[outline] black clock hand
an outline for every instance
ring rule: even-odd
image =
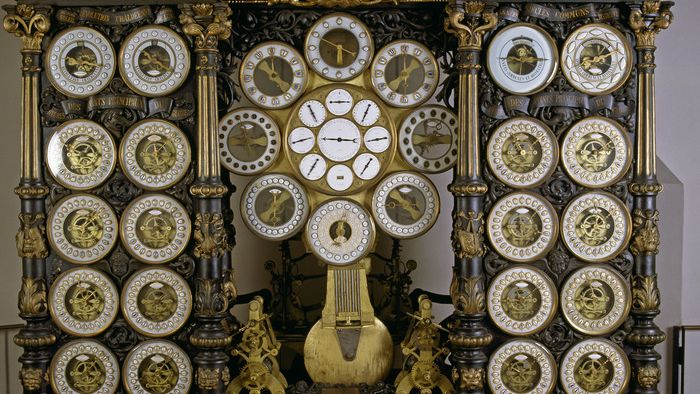
[[[319,122],[318,121],[314,112],[311,106],[309,105],[307,105],[308,110],[309,108],[310,113],[312,116],[315,122]]]
[[[307,175],[307,177],[311,175],[312,171],[313,171],[317,164],[320,159],[317,158],[311,167]]]
[[[335,138],[324,137],[322,140],[327,141],[346,142],[351,142],[355,143],[357,142],[357,138],[353,139],[348,139],[339,137]]]
[[[370,158],[368,162],[366,164],[361,172],[360,176],[361,175],[364,174],[364,173],[369,166],[372,161],[373,161],[373,158]]]
[[[308,140],[314,138],[312,137],[305,137],[307,138],[302,138],[298,140],[293,141],[290,143],[294,144]]]
[[[372,139],[366,141],[369,142],[373,142],[382,140],[386,140],[389,138],[387,137],[379,137]]]
[[[365,119],[371,106],[371,104],[368,104],[366,109],[363,115],[361,122],[364,122]]]
[[[350,103],[350,101],[344,100],[337,100],[333,101],[333,100],[328,102],[331,104],[337,104],[346,103]]]

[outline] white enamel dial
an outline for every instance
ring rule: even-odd
[[[288,140],[288,145],[295,153],[302,154],[308,153],[314,146],[316,142],[315,134],[308,128],[304,127],[298,127],[293,130],[289,135]]]
[[[359,125],[364,126],[371,126],[376,123],[382,113],[377,103],[371,100],[364,99],[358,102],[353,109],[352,113],[354,119]]]
[[[353,170],[356,175],[360,178],[366,180],[372,179],[377,176],[381,168],[381,164],[376,156],[370,153],[364,153],[359,155],[355,159],[353,163]]]
[[[383,152],[387,150],[391,144],[391,135],[387,129],[378,125],[367,130],[363,138],[365,146],[368,150],[374,153],[379,153]]]
[[[367,27],[358,19],[351,15],[343,13],[334,13],[321,18],[312,26],[307,36],[305,46],[305,54],[310,67],[317,73],[328,80],[337,81],[345,81],[353,78],[360,74],[369,66],[374,50],[373,40]]]
[[[329,186],[334,190],[339,192],[347,190],[353,183],[354,177],[352,170],[347,166],[343,164],[337,164],[330,168],[327,173],[326,180]]]
[[[310,100],[303,103],[299,110],[298,115],[303,124],[309,127],[316,127],[322,125],[326,118],[326,109],[323,103],[319,101],[315,100]]]
[[[439,74],[437,62],[434,56],[427,47],[413,40],[397,40],[390,43],[378,51],[372,65],[371,79],[374,89],[385,102],[396,107],[411,107],[419,105],[429,100],[437,87],[439,80]]]
[[[353,263],[367,255],[374,244],[375,236],[375,227],[370,215],[358,204],[349,200],[339,199],[325,202],[313,212],[307,224],[305,235],[307,244],[313,253],[324,262],[335,265],[345,265]]]
[[[285,108],[293,104],[303,93],[306,87],[308,79],[308,73],[302,57],[296,49],[286,43],[275,41],[262,43],[250,50],[241,63],[240,76],[242,91],[249,100],[262,108],[273,109]]]
[[[361,142],[361,138],[360,131],[356,125],[347,119],[341,118],[337,118],[329,121],[321,128],[318,134],[318,145],[322,154],[329,159],[338,162],[349,160],[356,155],[360,148]]]
[[[301,161],[299,165],[299,169],[303,177],[307,179],[312,181],[320,179],[326,173],[327,165],[326,160],[321,156],[317,154],[311,154],[304,157]]]
[[[351,94],[347,90],[343,89],[335,89],[330,92],[326,98],[325,104],[329,112],[337,116],[341,116],[347,114],[353,107],[354,100]]]

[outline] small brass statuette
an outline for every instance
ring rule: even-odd
[[[440,370],[449,351],[447,347],[441,346],[439,330],[450,332],[432,321],[432,303],[426,295],[420,295],[419,300],[419,310],[416,315],[408,314],[414,319],[411,324],[404,339],[401,343],[402,352],[404,356],[403,368],[395,380],[396,394],[408,394],[414,389],[418,390],[423,394],[429,394],[436,388],[445,394],[454,393],[454,388],[448,378]]]
[[[240,356],[245,362],[240,374],[228,385],[227,394],[236,394],[244,390],[252,394],[260,394],[263,390],[268,391],[272,394],[283,394],[287,386],[286,380],[280,371],[276,357],[281,347],[281,343],[277,341],[268,315],[263,312],[263,299],[258,296],[249,304],[249,323],[241,329],[243,333],[240,342],[231,353],[234,356]]]
[[[49,255],[45,240],[46,230],[44,222],[45,220],[45,214],[41,213],[20,213],[19,217],[21,224],[16,236],[17,251],[19,256],[25,258],[45,258]]]

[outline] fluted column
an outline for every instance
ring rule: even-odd
[[[18,253],[22,260],[22,283],[18,299],[19,316],[27,322],[13,341],[25,349],[21,359],[20,379],[25,393],[49,392],[48,370],[51,354],[48,348],[57,341],[50,329],[50,318],[47,310],[46,261],[48,254],[45,226],[45,198],[48,193],[48,187],[44,184],[42,165],[42,138],[39,115],[39,89],[42,53],[41,46],[43,38],[50,26],[50,7],[40,6],[17,5],[3,7],[7,13],[3,21],[4,29],[22,39],[21,57],[22,83],[21,138],[21,170],[19,186],[14,190],[21,200],[20,227],[16,237]]]
[[[217,41],[226,39],[231,35],[230,9],[226,3],[204,4],[184,4],[180,6],[180,22],[185,33],[193,37],[196,70],[197,130],[196,152],[197,164],[197,178],[189,190],[195,202],[194,235],[195,244],[194,253],[196,260],[195,291],[195,327],[189,339],[197,351],[193,361],[195,369],[195,380],[198,392],[209,393],[224,393],[230,378],[227,366],[228,357],[224,350],[231,342],[231,338],[224,330],[221,323],[227,313],[229,302],[236,297],[230,267],[229,243],[227,238],[222,210],[223,199],[228,193],[227,187],[221,181],[219,155],[217,139],[218,114],[217,109],[217,74],[221,61]]]
[[[632,366],[632,375],[629,392],[650,394],[659,393],[657,385],[662,377],[658,362],[661,357],[653,348],[665,340],[665,334],[654,322],[654,318],[659,314],[660,296],[657,284],[656,261],[660,241],[657,223],[659,215],[656,205],[656,196],[663,190],[656,177],[656,119],[654,74],[655,70],[655,37],[659,31],[668,27],[673,18],[670,8],[672,3],[655,0],[646,0],[640,5],[631,5],[630,24],[636,35],[636,48],[638,56],[638,107],[636,153],[636,162],[633,181],[630,186],[630,190],[634,197],[633,221],[634,231],[630,249],[634,257],[634,267],[631,279],[633,299],[631,314],[634,320],[634,327],[626,339],[631,348],[629,355]]]
[[[457,63],[459,78],[455,101],[458,111],[458,160],[449,189],[454,197],[452,243],[455,257],[450,292],[455,310],[449,336],[451,351],[452,379],[457,393],[483,393],[487,358],[482,349],[492,341],[492,336],[484,326],[485,310],[485,278],[483,272],[483,198],[488,189],[482,177],[478,113],[478,88],[483,35],[495,26],[497,21],[497,16],[480,1],[452,1],[446,8],[445,30],[458,38]]]

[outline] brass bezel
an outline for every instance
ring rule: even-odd
[[[106,37],[103,33],[98,30],[88,26],[75,26],[61,31],[53,37],[47,48],[43,57],[44,63],[46,69],[45,74],[51,85],[57,90],[68,97],[79,99],[84,99],[97,94],[109,86],[110,83],[113,79],[119,67],[119,61],[121,57],[117,58],[117,54],[110,39]],[[88,29],[100,35],[111,50],[111,53],[114,58],[114,66],[109,76],[105,81],[103,86],[88,94],[82,95],[75,94],[66,91],[62,88],[58,87],[56,82],[53,78],[51,71],[49,70],[51,50],[56,44],[58,39],[66,33],[69,32],[83,29]]]
[[[305,93],[310,83],[309,69],[305,61],[305,57],[292,45],[278,40],[268,40],[260,43],[251,48],[241,61],[238,73],[238,81],[243,94],[250,104],[266,110],[279,110],[291,107],[293,105],[306,95]],[[279,106],[261,105],[260,103],[249,96],[243,80],[244,66],[250,57],[254,55],[255,51],[269,45],[279,45],[284,47],[300,59],[300,65],[303,71],[303,85],[299,91],[298,96],[293,98],[289,103]]]
[[[632,235],[632,221],[630,212],[626,204],[614,195],[608,192],[600,190],[593,190],[591,191],[584,191],[573,196],[569,202],[562,211],[560,219],[561,224],[559,229],[562,242],[569,251],[577,258],[584,262],[599,263],[610,261],[615,258],[627,248]],[[601,194],[612,199],[616,203],[618,204],[625,217],[628,230],[624,241],[615,252],[604,258],[591,258],[579,255],[566,241],[564,233],[565,230],[563,221],[572,204],[579,198],[588,194]]]
[[[123,134],[119,148],[119,162],[123,173],[132,183],[141,188],[148,191],[159,191],[167,189],[175,185],[185,178],[191,165],[192,159],[192,151],[188,136],[176,125],[172,122],[162,119],[152,118],[148,118],[137,122],[128,128],[128,130]],[[148,123],[163,123],[171,127],[176,134],[179,133],[186,146],[186,164],[183,166],[185,170],[170,182],[160,187],[155,187],[144,184],[134,178],[130,172],[126,170],[127,166],[125,162],[125,144],[128,137],[140,127]]]
[[[375,52],[374,38],[367,25],[356,16],[343,12],[334,12],[329,14],[323,15],[311,26],[306,34],[304,42],[304,59],[306,60],[308,68],[310,69],[323,79],[333,82],[345,82],[353,79],[361,75],[372,65]],[[309,37],[323,21],[333,17],[339,17],[339,16],[347,18],[357,23],[364,31],[367,35],[369,42],[369,57],[367,63],[354,75],[342,79],[334,78],[329,78],[323,75],[313,66],[312,61],[309,57],[308,50]],[[344,67],[348,68],[349,66]]]
[[[453,111],[444,105],[434,104],[429,104],[418,106],[410,112],[405,115],[402,120],[401,125],[397,127],[397,145],[400,155],[405,163],[411,168],[422,173],[433,174],[443,173],[455,167],[457,160],[457,153],[452,156],[451,152],[453,149],[457,151],[458,129],[458,117]],[[416,154],[425,162],[433,162],[440,161],[446,157],[450,156],[451,163],[437,170],[433,169],[420,168],[409,160],[408,153],[403,149],[403,145],[399,142],[402,138],[401,133],[408,127],[407,123],[418,111],[431,111],[432,109],[442,111],[453,117],[455,123],[454,127],[450,131],[453,137],[448,154],[438,159],[426,159],[421,156]],[[412,127],[411,134],[406,133],[406,138],[412,139],[416,127]],[[408,145],[415,151],[415,147],[412,142]]]
[[[576,183],[584,187],[595,189],[605,188],[618,182],[626,176],[632,164],[632,141],[626,129],[618,122],[612,119],[601,116],[590,116],[580,120],[571,126],[569,128],[562,137],[561,145],[560,163],[566,174]],[[615,177],[604,183],[599,185],[587,184],[572,175],[569,168],[565,164],[565,151],[566,153],[565,141],[571,131],[581,123],[589,120],[596,120],[610,123],[617,128],[625,141],[626,146],[625,159],[625,164],[619,174]]]
[[[115,354],[106,346],[100,342],[94,339],[78,339],[76,340],[72,340],[66,343],[57,350],[53,355],[49,366],[48,375],[52,390],[56,393],[60,393],[60,391],[57,387],[53,375],[56,370],[56,364],[58,363],[60,352],[67,347],[87,342],[102,348],[105,352],[107,354],[113,358],[116,378],[113,383],[114,385],[113,389],[108,391],[102,392],[98,391],[93,394],[112,394],[116,393],[119,387],[120,374],[122,373],[119,361]]]
[[[191,68],[191,54],[189,50],[189,46],[183,38],[175,31],[163,25],[154,24],[150,24],[139,27],[123,39],[119,53],[119,69],[120,75],[124,83],[133,91],[140,95],[148,97],[162,97],[177,91],[189,78],[189,72]],[[144,91],[134,86],[127,76],[124,67],[124,55],[131,39],[142,31],[148,29],[158,29],[174,37],[178,44],[182,45],[186,65],[183,71],[183,78],[176,84],[163,91],[153,93]]]
[[[489,75],[497,86],[504,91],[515,95],[526,96],[535,94],[547,88],[553,81],[559,69],[559,53],[556,41],[554,39],[546,30],[534,24],[522,22],[516,22],[506,26],[497,32],[490,40],[489,46],[486,52],[486,62]],[[488,55],[493,46],[494,40],[500,36],[503,33],[515,27],[525,27],[533,29],[542,35],[547,43],[549,44],[553,59],[552,60],[552,69],[547,79],[538,87],[529,91],[521,92],[514,91],[506,88],[499,83],[493,75],[491,64],[488,61],[489,56]]]
[[[549,126],[540,120],[529,116],[519,116],[506,119],[491,131],[491,135],[486,144],[486,161],[489,169],[494,177],[511,188],[520,190],[525,189],[529,189],[538,187],[546,182],[556,170],[557,165],[560,161],[560,152],[558,139]],[[518,121],[525,121],[534,123],[541,127],[551,140],[553,154],[553,159],[552,164],[538,182],[526,185],[518,185],[506,179],[501,177],[498,171],[493,166],[490,147],[492,142],[496,137],[497,133],[504,125],[517,122]]]
[[[142,347],[156,343],[160,343],[161,346],[170,347],[174,351],[182,354],[189,367],[189,378],[187,384],[188,391],[191,389],[195,379],[195,372],[188,354],[185,351],[172,341],[164,339],[149,339],[142,342],[133,347],[125,357],[123,367],[121,373],[122,379],[122,383],[126,392],[130,394],[134,394],[129,383],[126,368],[134,353]],[[181,373],[178,369],[178,382],[180,379]],[[141,377],[138,375],[137,380]],[[174,393],[172,391],[167,394]]]
[[[440,83],[440,79],[441,75],[437,61],[432,51],[423,44],[415,40],[407,39],[398,39],[390,42],[377,51],[369,69],[370,73],[366,74],[370,81],[373,91],[381,100],[383,102],[392,107],[401,109],[414,108],[418,107],[424,104],[432,98]],[[372,75],[378,66],[378,54],[382,52],[387,47],[403,43],[413,45],[418,47],[427,54],[431,61],[432,68],[435,73],[435,82],[428,93],[419,101],[410,105],[395,105],[387,101],[376,86],[376,83]]]
[[[487,366],[487,373],[486,380],[490,390],[494,393],[512,393],[509,391],[504,392],[496,390],[493,385],[491,378],[490,370],[491,364],[498,352],[507,347],[508,346],[513,346],[519,344],[528,344],[533,347],[538,348],[542,351],[543,356],[548,360],[552,369],[551,382],[547,391],[543,393],[539,391],[530,391],[529,393],[549,394],[553,392],[557,385],[558,375],[558,366],[556,360],[549,350],[543,344],[532,339],[527,339],[523,338],[521,339],[515,338],[517,339],[512,339],[502,344],[497,348],[493,352],[489,358]]]
[[[237,175],[246,176],[251,176],[261,174],[274,165],[278,159],[283,148],[282,138],[282,131],[274,118],[262,110],[251,106],[239,107],[233,109],[220,118],[217,127],[218,142],[220,146],[219,152],[221,165],[230,172]],[[271,159],[257,169],[253,171],[244,172],[239,170],[233,169],[226,161],[224,157],[224,152],[220,145],[227,146],[227,141],[231,131],[224,132],[221,130],[222,122],[227,118],[238,112],[256,112],[259,117],[267,118],[276,130],[277,136],[277,143],[276,152]],[[265,130],[267,142],[266,151],[268,150],[272,140],[267,134],[267,130]],[[224,134],[224,138],[220,137]],[[261,158],[257,160],[263,160]]]
[[[601,345],[605,345],[611,347],[621,358],[626,368],[626,375],[619,391],[611,392],[613,391],[607,391],[608,387],[604,388],[603,391],[596,392],[596,394],[611,394],[624,393],[628,386],[631,376],[631,365],[628,357],[623,349],[613,342],[604,338],[590,338],[588,339],[584,339],[577,342],[570,347],[561,355],[560,359],[559,378],[561,382],[561,386],[566,394],[578,394],[578,391],[570,391],[569,388],[565,382],[564,374],[566,373],[564,362],[571,351],[574,347],[587,342],[595,342]]]
[[[633,55],[631,45],[624,35],[616,28],[610,25],[601,23],[590,23],[581,26],[569,34],[561,47],[560,59],[564,59],[565,57],[565,52],[569,40],[582,30],[587,28],[596,27],[609,30],[614,35],[617,37],[625,48],[627,63],[626,69],[622,78],[616,83],[604,91],[596,92],[592,92],[585,89],[572,82],[565,68],[565,62],[561,60],[560,61],[561,70],[568,84],[581,93],[593,96],[600,96],[612,93],[620,88],[626,83],[630,76],[633,68]]]

